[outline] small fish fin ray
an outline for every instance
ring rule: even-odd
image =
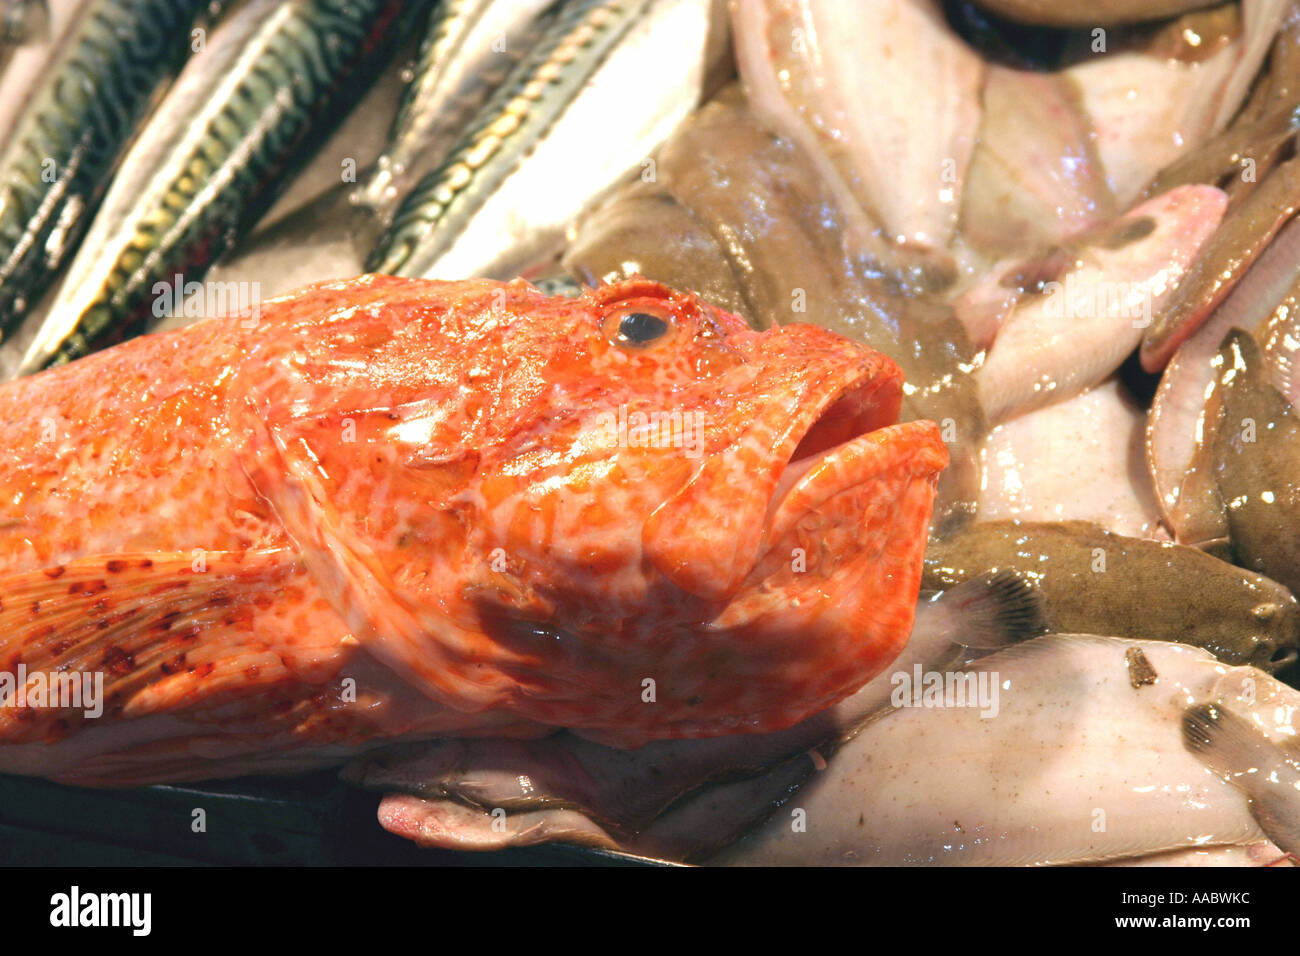
[[[1249,721],[1219,703],[1202,703],[1191,707],[1183,713],[1182,726],[1185,745],[1217,774],[1227,777],[1249,772],[1258,765],[1263,751],[1278,749],[1252,726]]]
[[[84,557],[56,566],[0,577],[0,743],[59,740],[86,716],[86,707],[59,706],[53,698],[38,700],[30,693],[40,682],[52,688],[62,674],[88,676],[102,689],[103,714],[130,717],[188,709],[258,692],[287,681],[319,680],[332,671],[346,631],[313,608],[306,579],[294,555],[287,548],[240,552],[139,552]]]
[[[944,591],[936,598],[937,602],[950,605],[962,612],[962,630],[955,638],[955,642],[970,649],[995,650],[1043,635],[1048,629],[1041,594],[1023,575],[1011,568],[1002,568],[972,578]]]

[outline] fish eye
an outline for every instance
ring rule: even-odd
[[[648,304],[639,304],[621,308],[609,314],[604,321],[604,332],[611,342],[622,347],[632,349],[644,349],[666,338],[673,329],[673,316],[664,309]]]

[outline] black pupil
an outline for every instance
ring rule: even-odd
[[[634,344],[643,344],[654,340],[665,334],[668,330],[668,324],[664,319],[648,313],[640,312],[632,312],[623,316],[620,322],[619,334],[622,339]]]

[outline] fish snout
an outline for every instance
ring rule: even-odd
[[[1288,599],[1287,605],[1276,601],[1266,601],[1254,606],[1252,616],[1262,632],[1254,636],[1255,647],[1248,658],[1251,664],[1269,673],[1274,673],[1294,663],[1300,654],[1300,617],[1293,599]]]
[[[1246,662],[1270,674],[1275,673],[1295,662],[1298,655],[1296,647],[1292,645],[1280,642],[1268,637],[1255,637],[1255,645]]]
[[[1300,652],[1294,647],[1276,648],[1269,656],[1268,663],[1259,665],[1263,669],[1270,672],[1277,672],[1293,665],[1300,656]]]
[[[732,597],[757,564],[767,540],[773,515],[797,483],[842,448],[895,424],[902,400],[902,374],[898,366],[883,354],[858,346],[835,334],[809,327],[808,332],[758,336],[774,344],[771,351],[764,351],[756,373],[746,378],[744,401],[760,411],[731,436],[727,446],[707,457],[690,480],[649,517],[642,531],[642,551],[668,580],[688,593],[717,602]],[[847,487],[851,474],[839,478]]]

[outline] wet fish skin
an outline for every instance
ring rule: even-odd
[[[906,281],[909,271],[919,286],[938,290],[956,279],[954,260],[946,247],[955,231],[980,115],[979,90],[984,80],[985,62],[949,28],[939,4],[930,0],[862,0],[853,4],[818,0],[730,0],[739,71],[753,111],[766,128],[800,146],[817,176],[834,195],[846,224],[846,239],[857,253],[874,257],[877,267]],[[833,41],[842,36],[858,36],[858,47]],[[928,116],[925,125],[909,121],[918,112]],[[924,74],[911,70],[907,64],[926,63]]]
[[[1300,416],[1270,382],[1262,351],[1249,333],[1235,329],[1229,332],[1219,352],[1224,364],[1218,369],[1218,388],[1223,408],[1213,439],[1213,472],[1219,493],[1225,505],[1233,552],[1240,565],[1268,575],[1288,587],[1300,587]]]
[[[1185,154],[1156,176],[1145,193],[1149,197],[1181,184],[1199,182],[1219,186],[1227,191],[1236,205],[1249,195],[1278,163],[1295,133],[1294,114],[1300,102],[1300,9],[1291,4],[1282,14],[1282,23],[1272,47],[1266,72],[1256,79],[1254,91],[1227,128],[1195,150]],[[1247,177],[1247,159],[1253,164]]]
[[[1068,397],[1107,379],[1141,341],[1146,327],[1168,298],[1175,293],[1201,247],[1212,241],[1227,204],[1226,194],[1212,186],[1183,186],[1132,208],[1120,218],[1088,234],[1075,237],[1063,251],[1048,257],[1061,271],[1046,275],[1025,293],[1000,328],[976,374],[981,404],[995,423]]]
[[[750,307],[739,278],[735,276],[726,252],[700,219],[671,195],[666,184],[669,171],[664,169],[660,169],[654,183],[636,182],[619,190],[580,224],[562,260],[564,267],[586,284],[618,280],[637,273],[677,287],[690,289],[710,303],[737,314],[756,317],[750,321],[761,321]]]
[[[1238,112],[1267,55],[1290,4],[1289,0],[1245,0],[1206,11],[1188,14],[1155,30],[1142,29],[1131,31],[1137,45],[1127,48],[1108,32],[1106,54],[1100,57],[1085,47],[1078,60],[1065,70],[1078,80],[1097,136],[1097,147],[1120,208],[1134,203],[1155,177],[1222,131]],[[1239,34],[1231,23],[1239,20]]]
[[[841,226],[840,208],[830,204],[816,180],[798,173],[805,154],[777,140],[756,122],[738,85],[731,84],[678,127],[657,154],[653,182],[639,180],[621,188],[581,222],[563,260],[567,270],[584,281],[625,277],[637,270],[673,285],[675,281],[706,295],[720,307],[729,302],[757,328],[834,315],[837,286],[854,283],[857,271],[838,246],[839,232],[809,222],[805,205]],[[812,297],[799,312],[793,298],[795,288]],[[789,195],[781,195],[778,184],[787,186]]]
[[[990,431],[981,453],[983,472],[978,513],[982,522],[1003,519],[1043,522],[1078,520],[1091,521],[1111,531],[1131,537],[1168,538],[1159,524],[1159,512],[1142,453],[1146,416],[1114,378],[1075,397],[1013,419]]]
[[[1291,592],[1277,581],[1221,561],[1195,548],[1114,534],[1085,522],[1044,523],[999,521],[976,523],[947,538],[930,542],[925,559],[924,588],[943,588],[992,569],[1012,568],[1036,583],[1043,596],[1049,628],[1057,631],[1106,632],[1116,636],[1178,642],[1205,648],[1226,662],[1274,670],[1292,660],[1300,643],[1300,611]]]
[[[986,776],[963,787],[938,778],[926,790],[930,801],[874,799],[857,801],[828,780],[849,781],[855,771],[889,780],[891,751],[902,735],[903,760],[895,759],[900,778],[922,786],[918,777],[949,762],[916,760],[948,745],[958,721],[920,738],[908,752],[906,731],[879,717],[862,725],[863,746],[850,738],[840,751],[822,748],[829,764],[816,767],[802,754],[761,777],[715,786],[676,805],[634,841],[637,851],[676,858],[704,847],[727,848],[720,855],[702,854],[707,862],[753,863],[764,839],[787,843],[781,863],[872,863],[861,842],[876,838],[885,863],[1058,863],[1077,865],[1277,865],[1287,857],[1247,819],[1246,808],[1264,830],[1283,840],[1299,819],[1293,791],[1272,795],[1271,813],[1238,804],[1228,794],[1212,812],[1229,841],[1206,848],[1196,842],[1179,851],[1152,849],[1188,840],[1176,825],[1161,833],[1130,807],[1113,846],[1079,847],[1077,820],[1102,805],[1109,812],[1135,795],[1160,791],[1150,783],[1164,776],[1180,793],[1207,792],[1195,767],[1182,762],[1174,736],[1186,699],[1203,699],[1248,716],[1254,723],[1251,749],[1293,748],[1300,698],[1292,688],[1247,665],[1225,670],[1201,652],[1174,643],[1161,646],[1107,637],[1052,635],[985,657],[975,664],[1004,680],[997,719],[1019,721],[1001,742],[989,745],[970,738],[959,739],[952,752],[957,764],[980,761],[981,752],[997,755]],[[964,802],[950,818],[958,825],[949,830],[941,810],[940,826],[911,845],[871,819],[875,811],[895,816],[901,804],[922,817],[932,802]],[[1117,692],[1110,703],[1124,709],[1111,733],[1099,729],[1093,739],[1105,741],[1106,754],[1095,761],[1069,755],[1070,737],[1086,722],[1109,719],[1105,694]],[[1086,781],[1089,787],[1083,815],[1059,815],[1059,803]],[[789,840],[790,807],[802,807],[812,840]],[[998,819],[1009,826],[995,840],[980,840],[987,825]],[[736,843],[753,820],[774,818],[750,840]],[[1027,750],[1026,773],[1014,786],[1015,752]],[[1043,781],[1059,769],[1071,778],[1060,790]],[[1135,661],[1145,668],[1143,680],[1154,673],[1155,684],[1134,683]],[[1034,797],[1048,790],[1051,805],[1034,810]],[[931,856],[924,851],[934,835],[944,846]],[[1060,713],[1060,737],[1051,735],[1052,713]],[[1011,697],[1018,688],[1031,694],[1027,705]],[[1199,836],[1213,828],[1207,818],[1193,828]],[[998,783],[998,790],[980,799],[991,779]],[[1098,792],[1116,799],[1093,800]],[[1044,707],[1033,707],[1041,691]],[[1087,747],[1087,730],[1077,744]]]
[[[1076,82],[1067,74],[1011,70],[994,64],[988,67],[982,94],[983,111],[978,140],[972,153],[967,186],[962,195],[960,230],[963,239],[996,256],[1024,255],[1050,246],[1115,217],[1115,204],[1096,149],[1095,134],[1081,104]]]
[[[966,660],[1042,634],[1044,627],[1036,592],[1013,573],[1005,572],[977,578],[920,602],[909,643],[891,667],[841,703],[785,731],[699,740],[657,741],[631,752],[602,747],[566,733],[534,741],[450,741],[364,756],[345,768],[344,777],[372,789],[400,791],[385,798],[379,814],[384,827],[421,845],[460,849],[498,848],[538,842],[582,842],[596,829],[607,838],[607,845],[670,859],[683,859],[717,850],[730,832],[739,832],[763,816],[764,800],[735,800],[728,795],[730,780],[772,773],[801,783],[813,767],[801,754],[849,732],[869,715],[887,706],[894,684],[891,674],[962,665]],[[709,812],[691,811],[689,824],[674,817],[672,807],[704,789],[718,796]],[[507,813],[507,829],[492,826],[496,811]],[[725,809],[727,824],[714,817]]]
[[[1247,794],[1255,817],[1264,831],[1278,848],[1293,856],[1300,854],[1300,759],[1290,756],[1229,706],[1207,703],[1190,707],[1183,717],[1184,738],[1189,750],[1202,757],[1215,772]]]
[[[1293,377],[1287,374],[1290,351],[1288,329],[1294,325],[1294,309],[1300,290],[1293,264],[1300,251],[1300,223],[1293,222],[1282,228],[1207,321],[1177,350],[1165,368],[1147,419],[1147,462],[1165,521],[1179,543],[1205,548],[1230,559],[1227,516],[1213,476],[1213,432],[1221,412],[1221,398],[1217,385],[1218,369],[1224,361],[1218,349],[1232,327],[1254,330],[1265,350],[1277,386],[1287,392],[1294,390]]]
[[[757,328],[808,320],[890,355],[903,368],[907,386],[904,416],[941,422],[951,459],[941,479],[935,524],[947,528],[972,518],[979,490],[979,448],[988,426],[971,371],[976,355],[959,321],[944,303],[886,282],[844,242],[851,215],[802,149],[769,133],[752,113],[740,88],[733,84],[679,126],[657,155],[654,184],[637,182],[620,190],[581,223],[562,263],[572,274],[587,281],[627,276],[628,269],[695,290],[714,303],[744,316]]]
[[[447,0],[434,7],[407,86],[392,125],[388,146],[364,179],[352,190],[352,203],[389,213],[398,199],[439,161],[451,147],[455,130],[507,76],[510,68],[521,57],[517,50],[529,48],[548,21],[545,15],[556,0],[526,0],[505,4],[487,0]]]
[[[207,267],[256,217],[309,137],[331,123],[358,92],[408,19],[418,14],[423,4],[402,4],[392,0],[293,0],[287,3],[250,0],[222,20],[208,38],[204,51],[190,61],[127,155],[80,250],[65,275],[47,317],[19,363],[18,375],[82,356],[109,337],[127,335],[148,317],[157,282],[171,284],[178,273],[190,282],[201,278]]]
[[[0,667],[106,671],[104,720],[57,708],[0,708],[0,769],[104,786],[321,766],[387,741],[464,735],[537,736],[560,726],[614,746],[637,746],[654,739],[782,729],[838,702],[898,655],[911,629],[932,492],[947,455],[932,423],[895,424],[903,383],[888,358],[811,325],[754,333],[742,320],[644,279],[552,300],[521,282],[440,282],[372,276],[311,287],[260,309],[134,340],[72,364],[0,386],[4,443],[25,452],[0,462],[0,521]],[[698,436],[646,442],[619,433],[617,415],[664,408],[707,415]],[[345,676],[356,680],[353,700],[340,691]]]
[[[1287,124],[1287,115],[1265,117],[1250,123],[1231,127],[1200,149],[1184,156],[1161,172],[1144,192],[1146,198],[1177,186],[1192,183],[1205,183],[1224,189],[1235,202],[1240,202],[1276,165],[1295,133]],[[1250,159],[1259,178],[1250,183],[1242,179],[1243,159]]]
[[[402,202],[391,224],[367,261],[367,271],[400,275],[422,275],[454,239],[459,225],[473,213],[484,194],[492,192],[546,131],[555,114],[572,97],[645,6],[648,0],[579,0],[566,6],[546,35],[483,108],[483,120],[468,131],[462,144],[440,169],[421,180]],[[429,242],[435,228],[446,231],[442,242]],[[550,84],[535,77],[543,69],[555,77]],[[475,175],[487,163],[488,176],[481,178]],[[492,128],[500,122],[501,133]]]
[[[383,146],[353,181],[341,181],[279,213],[231,250],[210,275],[213,282],[227,278],[258,282],[265,296],[283,294],[303,284],[365,272],[365,263],[407,192],[442,161],[467,121],[501,83],[549,20],[554,0],[525,0],[521,3],[501,3],[490,0],[451,0],[434,5],[387,133]],[[340,129],[334,140],[351,134]],[[352,112],[368,108],[361,102]]]
[[[529,275],[562,249],[564,234],[576,216],[645,159],[716,84],[720,70],[730,69],[719,0],[574,0],[565,5],[532,51],[484,106],[453,152],[406,196],[365,267],[371,271],[438,278]],[[640,75],[648,69],[680,73],[668,84],[643,84]],[[601,125],[600,148],[591,148],[591,129]]]
[[[1212,773],[1183,745],[1181,723],[1187,703],[1224,698],[1224,666],[1203,650],[1182,645],[1099,636],[1058,634],[1021,644],[975,662],[970,670],[999,686],[998,716],[987,719],[973,706],[916,706],[900,708],[866,725],[829,758],[828,767],[792,794],[767,823],[708,862],[737,865],[1045,865],[1108,861],[1206,845],[1251,845],[1265,838],[1243,794]],[[1155,674],[1154,682],[1134,684],[1131,662],[1137,654]],[[1283,713],[1262,714],[1276,734],[1286,731]],[[806,827],[800,832],[791,827],[790,807],[804,810]],[[1242,668],[1262,687],[1275,681],[1256,669]],[[1105,827],[1096,827],[1098,807],[1105,812]]]
[[[1285,294],[1270,314],[1257,325],[1252,334],[1263,351],[1271,382],[1293,407],[1300,401],[1300,275],[1297,275]]]
[[[1241,205],[1229,211],[1218,230],[1208,240],[1173,292],[1154,314],[1152,323],[1143,335],[1140,356],[1146,371],[1156,372],[1163,368],[1175,351],[1226,297],[1277,233],[1300,208],[1300,158],[1293,158],[1279,165]]]
[[[1223,560],[1236,563],[1231,542],[1227,509],[1215,475],[1214,449],[1216,436],[1223,419],[1222,397],[1216,383],[1207,389],[1201,416],[1197,423],[1197,439],[1184,476],[1178,488],[1177,499],[1167,511],[1175,532],[1174,538],[1178,543],[1195,547]],[[1211,366],[1211,372],[1216,375],[1221,363],[1217,356]]]
[[[9,333],[77,246],[122,150],[166,83],[183,62],[190,48],[190,26],[207,4],[201,0],[95,0],[79,10],[76,22],[63,34],[27,106],[7,136],[0,157],[0,329]]]

